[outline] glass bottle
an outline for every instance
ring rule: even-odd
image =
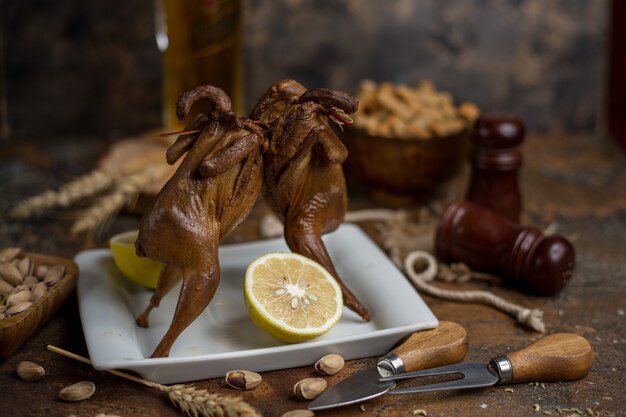
[[[180,94],[199,85],[210,84],[221,88],[231,98],[234,110],[239,114],[243,113],[242,58],[242,13],[241,0],[155,0],[156,24],[156,36],[157,44],[163,55],[163,124],[166,129],[180,130],[186,123],[179,123],[175,113],[175,104]],[[208,111],[202,106],[207,104],[200,101],[193,105],[188,121],[192,119],[195,114]]]

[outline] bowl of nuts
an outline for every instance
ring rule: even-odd
[[[65,258],[33,253],[27,253],[16,247],[9,247],[0,249],[0,359],[6,359],[49,320],[56,312],[75,287],[78,276],[78,266],[72,261]]]
[[[347,129],[342,138],[349,152],[345,165],[347,173],[377,192],[401,196],[424,194],[440,186],[460,171],[467,153],[469,133],[480,112],[477,106],[468,102],[455,106],[451,93],[437,91],[432,83],[424,81],[416,87],[386,83],[377,84],[368,80],[361,83],[355,96],[359,101],[359,109],[353,116],[354,124]]]

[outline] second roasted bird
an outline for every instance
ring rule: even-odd
[[[342,289],[345,305],[366,320],[370,319],[368,310],[346,286],[340,278],[322,240],[322,235],[336,229],[343,221],[347,206],[347,194],[345,181],[341,165],[347,157],[347,150],[328,124],[331,120],[341,125],[351,123],[349,115],[357,110],[358,104],[354,98],[343,92],[323,88],[309,90],[294,80],[283,80],[275,83],[260,99],[253,110],[250,118],[263,126],[269,146],[263,153],[264,177],[267,201],[284,222],[284,234],[286,242],[291,250],[316,261],[324,267],[336,278]]]

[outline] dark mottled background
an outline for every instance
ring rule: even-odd
[[[532,132],[595,131],[604,98],[609,0],[316,0],[244,0],[244,52],[245,92],[247,109],[275,79],[292,77],[309,86],[323,86],[352,91],[362,78],[409,83],[431,78],[439,88],[451,91],[459,100],[472,100],[486,110],[511,112],[521,117]],[[162,67],[161,58],[154,39],[153,2],[145,0],[29,0],[0,0],[0,19],[3,41],[6,111],[12,138],[73,136],[112,137],[134,133],[160,125]]]

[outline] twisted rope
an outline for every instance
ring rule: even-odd
[[[429,284],[438,276],[438,269],[437,262],[433,256],[429,253],[424,251],[415,251],[408,254],[404,261],[404,270],[408,277],[418,290],[435,297],[451,301],[481,303],[492,306],[497,309],[515,317],[518,322],[523,324],[538,332],[545,333],[545,326],[542,320],[543,312],[537,309],[529,309],[519,305],[509,302],[494,294],[486,291],[454,291],[442,289]],[[426,268],[420,272],[416,271],[415,265],[420,261],[426,263]]]

